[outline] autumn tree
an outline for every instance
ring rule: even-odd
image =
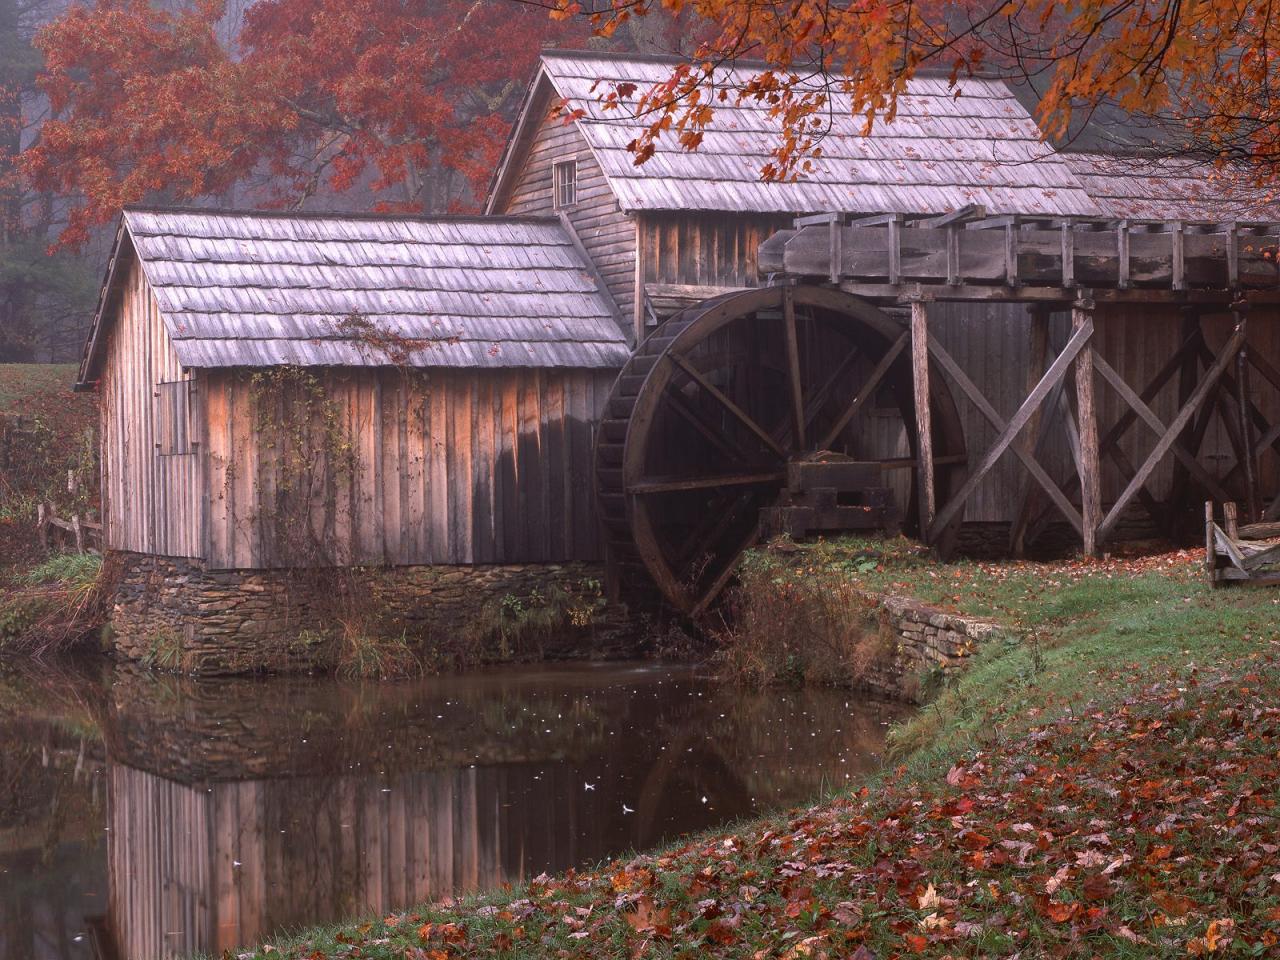
[[[90,273],[83,262],[66,253],[47,257],[46,246],[63,209],[54,195],[32,189],[19,174],[18,163],[20,152],[31,141],[47,106],[39,94],[36,83],[41,58],[31,42],[40,25],[53,14],[51,0],[0,0],[0,363],[74,356],[83,318],[92,305]]]
[[[695,54],[663,83],[644,90],[607,91],[604,96],[649,118],[648,130],[631,146],[641,163],[665,138],[694,149],[713,118],[716,103],[735,98],[766,103],[781,125],[773,160],[761,173],[768,180],[802,175],[806,161],[820,151],[830,109],[848,110],[871,125],[893,119],[897,100],[911,77],[924,68],[940,68],[954,81],[974,73],[1007,78],[1034,92],[1039,99],[1038,117],[1048,137],[1069,139],[1099,112],[1126,117],[1131,144],[1149,152],[1197,156],[1252,165],[1261,181],[1280,180],[1280,102],[1275,99],[1280,61],[1280,17],[1262,0],[1081,0],[1067,5],[1051,0],[853,0],[662,0],[661,9],[692,17],[710,32]],[[588,18],[599,33],[609,35],[636,18],[653,14],[653,0],[553,0],[553,16]],[[712,80],[726,63],[743,63],[742,80],[728,89]]]
[[[46,63],[39,82],[53,109],[37,143],[23,154],[21,165],[30,183],[75,199],[63,243],[79,243],[93,225],[111,220],[123,204],[156,197],[180,201],[227,197],[235,189],[239,203],[296,207],[312,196],[362,190],[360,206],[385,210],[438,211],[466,206],[481,196],[499,155],[508,124],[545,38],[572,35],[577,25],[553,23],[538,9],[497,0],[259,0],[248,5],[230,44],[219,37],[225,6],[216,0],[163,9],[145,0],[98,0],[91,6],[75,6],[36,36]]]

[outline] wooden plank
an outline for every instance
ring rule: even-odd
[[[496,476],[496,458],[493,407],[493,392],[496,378],[488,371],[477,371],[471,390],[471,435],[475,439],[469,480],[472,490],[472,540],[475,563],[493,563],[499,561],[495,538],[494,515],[494,480]]]
[[[1076,384],[1080,454],[1081,507],[1083,551],[1087,557],[1096,554],[1096,531],[1101,518],[1101,472],[1099,460],[1097,417],[1095,406],[1093,374],[1093,349],[1087,344],[1077,355],[1074,369]],[[1081,301],[1072,309],[1072,328],[1074,336],[1084,331],[1093,329],[1091,301]]]
[[[537,562],[545,560],[547,553],[546,539],[545,480],[540,422],[540,405],[538,371],[526,370],[521,372],[519,396],[519,442],[520,524],[524,532],[525,551],[517,558],[519,562]]]
[[[543,378],[543,405],[542,410],[547,510],[546,521],[549,560],[560,561],[571,559],[571,539],[567,538],[566,519],[573,509],[573,488],[570,470],[566,470],[566,435],[565,374],[559,371],[547,371]]]
[[[450,499],[449,493],[451,478],[449,468],[448,443],[449,419],[448,396],[452,374],[437,371],[430,376],[428,401],[429,431],[428,496],[429,500],[430,562],[438,564],[456,563],[460,562],[451,545],[449,521]]]
[[[1048,352],[1050,313],[1042,307],[1031,310],[1029,334],[1030,342],[1025,392],[1029,394],[1043,374]],[[1010,549],[1014,556],[1019,557],[1025,555],[1025,535],[1032,507],[1032,497],[1035,487],[1029,477],[1022,477],[1019,486],[1018,500],[1010,535]],[[1031,457],[1038,460],[1042,450],[1044,433],[1042,426],[1046,419],[1043,412],[1038,410],[1029,422],[1024,448]],[[1056,396],[1047,397],[1046,410],[1053,410],[1056,402]],[[1054,391],[1060,392],[1061,387],[1057,386]]]
[[[1000,431],[994,443],[951,500],[940,510],[930,534],[931,538],[941,535],[963,507],[964,503],[1043,402],[1055,383],[1063,378],[1078,354],[1088,343],[1093,331],[1092,321],[1088,320],[1085,326],[1075,331],[1063,350],[1049,367],[1035,388],[1006,424],[946,350],[935,340],[930,344],[934,357],[983,413]],[[1082,532],[1082,518],[1041,466],[1029,457],[1019,458],[1078,532]],[[1015,453],[1023,453],[1015,447]]]
[[[917,442],[917,485],[920,514],[919,521],[922,534],[927,536],[931,529],[936,513],[935,473],[929,385],[929,340],[926,302],[914,300],[910,305],[910,323],[913,396]]]
[[[1111,533],[1124,509],[1175,441],[1180,433],[1205,400],[1235,355],[1244,338],[1243,331],[1237,329],[1224,349],[1207,372],[1190,399],[1182,407],[1176,417],[1100,524],[1098,531],[1099,542],[1104,541]]]

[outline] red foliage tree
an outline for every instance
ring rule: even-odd
[[[256,205],[294,206],[318,192],[367,189],[376,209],[428,211],[463,208],[481,194],[498,156],[510,116],[545,38],[566,35],[573,27],[550,22],[540,11],[499,0],[259,0],[247,9],[231,49],[217,38],[225,10],[220,0],[203,0],[175,10],[159,10],[145,0],[97,0],[93,6],[74,6],[36,38],[47,64],[40,82],[52,108],[38,141],[22,156],[22,167],[31,184],[75,199],[61,243],[79,243],[92,225],[108,221],[125,204],[157,196],[179,200],[223,195],[237,187]]]

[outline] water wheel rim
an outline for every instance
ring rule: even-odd
[[[742,553],[759,538],[756,527],[746,528],[708,583],[686,583],[672,565],[657,528],[650,497],[633,492],[644,485],[645,467],[655,421],[669,400],[668,390],[679,375],[689,373],[679,363],[710,338],[731,324],[756,319],[759,312],[784,309],[784,298],[790,297],[792,307],[823,311],[851,324],[853,332],[865,331],[891,345],[902,335],[905,327],[871,303],[832,288],[802,285],[786,288],[779,286],[758,288],[720,296],[683,310],[661,325],[645,340],[637,356],[648,348],[653,361],[640,386],[627,423],[621,466],[621,487],[633,546],[652,580],[669,603],[683,613],[695,616],[703,612],[731,575]],[[932,371],[935,434],[963,444],[963,430],[949,389],[936,371]],[[946,472],[949,480],[941,486],[952,489],[962,480],[963,464],[953,464]],[[670,342],[653,351],[665,331],[682,324]],[[913,422],[905,425],[913,458],[917,449]],[[961,519],[957,517],[949,532],[953,534]]]

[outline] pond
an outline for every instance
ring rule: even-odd
[[[847,785],[876,767],[888,724],[902,716],[902,708],[827,689],[753,691],[724,686],[691,666],[632,663],[524,666],[378,685],[309,678],[190,680],[78,661],[34,666],[0,665],[0,960],[74,959],[141,960],[211,954],[304,926],[393,909],[566,869],[812,798],[825,789]]]

